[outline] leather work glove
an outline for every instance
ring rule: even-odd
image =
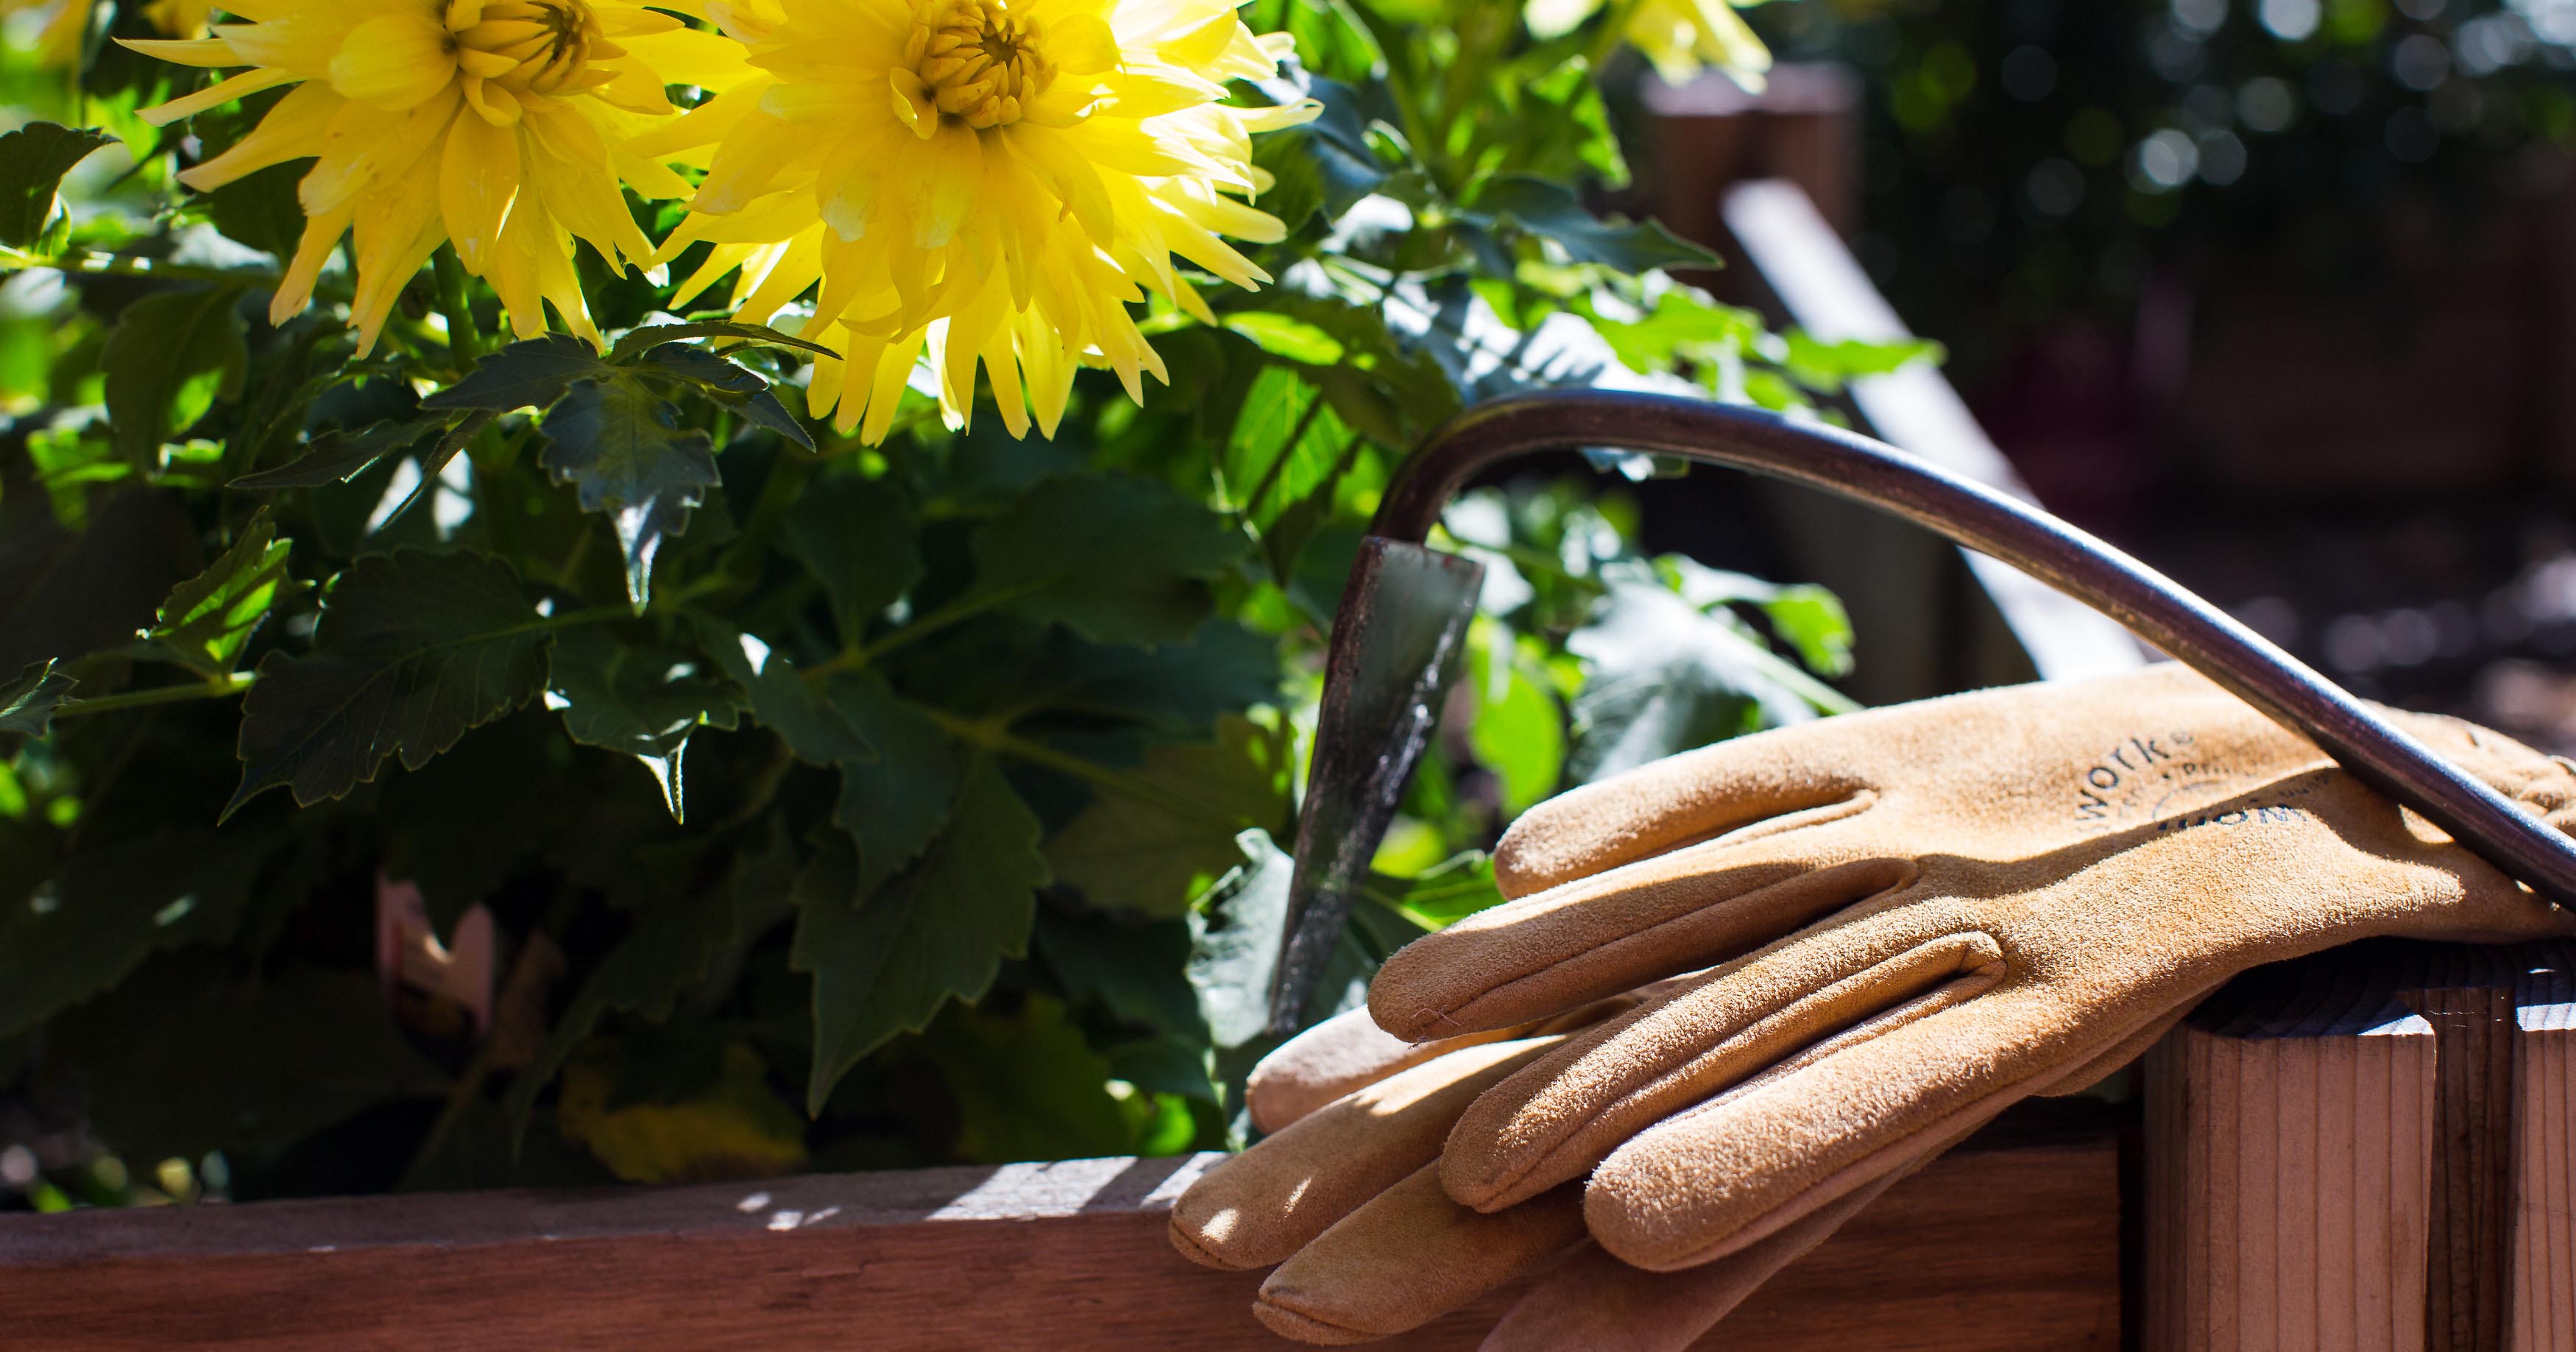
[[[2142,1051],[2219,983],[2246,969],[2374,935],[2505,942],[2576,932],[2575,922],[2194,673],[2172,665],[2099,681],[2002,689],[1862,713],[1725,742],[1571,792],[1524,815],[1497,850],[1497,875],[1513,901],[1417,941],[1390,959],[1371,989],[1371,1011],[1388,1032],[1419,1041],[1523,1024],[1645,982],[1706,968],[1648,1001],[1495,1066],[1446,1139],[1437,1169],[1446,1196],[1481,1213],[1503,1215],[1585,1180],[1582,1211],[1591,1237],[1627,1264],[1663,1273],[1710,1263],[1814,1232],[2025,1095],[2078,1090]],[[2407,715],[2410,732],[2561,830],[2576,828],[2576,768],[2467,723]]]
[[[1648,990],[1601,1001],[1539,1024],[1411,1045],[1378,1030],[1365,1010],[1349,1011],[1309,1030],[1262,1060],[1246,1088],[1251,1116],[1265,1141],[1209,1170],[1176,1204],[1169,1227],[1174,1245],[1194,1261],[1230,1270],[1281,1264],[1260,1289],[1255,1314],[1282,1335],[1314,1343],[1355,1343],[1410,1330],[1577,1249],[1516,1306],[1486,1345],[1490,1349],[1550,1350],[1592,1344],[1610,1329],[1626,1330],[1619,1347],[1679,1349],[1786,1262],[1831,1232],[1845,1212],[1729,1260],[1677,1276],[1644,1272],[1612,1260],[1584,1241],[1579,1188],[1568,1186],[1488,1216],[1458,1205],[1441,1191],[1436,1162],[1443,1139],[1472,1099],[1576,1030],[1636,1007],[1658,991]]]

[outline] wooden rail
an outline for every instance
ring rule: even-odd
[[[266,1352],[468,1349],[750,1350],[1155,1349],[1287,1348],[1248,1314],[1259,1274],[1215,1274],[1180,1259],[1164,1236],[1168,1204],[1215,1155],[791,1178],[761,1184],[379,1197],[0,1218],[0,1345],[21,1352],[245,1348]],[[2119,1347],[2118,1187],[2114,1135],[2100,1114],[2055,1105],[2017,1114],[1904,1184],[1774,1283],[1721,1328],[1724,1346],[1802,1352],[1864,1347],[1899,1352]],[[1510,1296],[1507,1292],[1383,1347],[1472,1349]]]

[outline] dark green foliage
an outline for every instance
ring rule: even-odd
[[[1786,406],[1916,353],[1785,338],[1648,270],[1705,261],[1652,224],[1593,216],[1578,182],[1622,171],[1581,42],[1534,39],[1503,9],[1462,28],[1439,6],[1259,0],[1254,25],[1295,35],[1300,57],[1245,101],[1317,99],[1317,119],[1255,140],[1287,238],[1243,248],[1274,281],[1252,292],[1192,277],[1206,306],[1139,311],[1169,376],[1136,408],[1103,372],[1079,376],[1056,440],[1010,440],[988,408],[964,432],[911,392],[880,447],[807,423],[798,383],[845,338],[673,313],[669,284],[580,262],[602,344],[559,333],[501,342],[497,296],[417,280],[362,360],[344,326],[348,274],[326,267],[309,311],[270,325],[267,289],[304,232],[292,163],[199,196],[175,186],[176,158],[234,144],[253,109],[205,111],[79,213],[54,206],[61,172],[108,136],[35,124],[0,139],[0,245],[57,252],[63,301],[43,319],[0,314],[0,382],[20,432],[0,444],[0,687],[0,1094],[80,1095],[106,1146],[140,1165],[230,1151],[243,1192],[593,1182],[640,1162],[601,1125],[626,1112],[669,1132],[641,1163],[671,1176],[743,1142],[815,1169],[1187,1150],[1222,1145],[1267,997],[1321,647],[1361,530],[1402,456],[1468,403],[1510,389],[1628,375]],[[1831,707],[1830,677],[1851,660],[1831,597],[1637,558],[1633,513],[1579,485],[1479,493],[1450,522],[1496,574],[1458,708],[1378,860],[1331,976],[1346,1003],[1392,946],[1498,900],[1484,853],[1509,816],[1614,758]],[[165,70],[118,50],[91,63],[88,109],[151,146],[130,110]],[[487,928],[496,941],[489,1027],[420,975]],[[405,981],[379,952],[413,886],[439,948],[414,935]],[[1678,617],[1661,640],[1629,623],[1658,605]]]

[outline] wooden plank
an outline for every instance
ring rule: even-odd
[[[2492,947],[2373,942],[2246,974],[2201,1008],[2148,1056],[2141,1324],[2146,1352],[2362,1349],[2372,1352],[2563,1352],[2576,1347],[2576,1128],[2576,942]]]
[[[469,1349],[780,1349],[1196,1349],[1284,1347],[1248,1314],[1259,1274],[1214,1274],[1172,1252],[1163,1232],[1170,1200],[1216,1156],[803,1177],[752,1185],[388,1197],[0,1218],[0,1324],[10,1348],[34,1352],[235,1348],[274,1352]],[[1806,1352],[1866,1345],[1895,1352],[2118,1347],[2116,1153],[2108,1126],[2095,1118],[2070,1124],[2041,1112],[2017,1114],[1906,1182],[1758,1295],[1706,1344]],[[1513,1293],[1507,1292],[1383,1346],[1411,1351],[1473,1348]]]

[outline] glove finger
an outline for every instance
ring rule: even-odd
[[[1388,1077],[1310,1113],[1252,1149],[1216,1164],[1177,1199],[1168,1224],[1174,1246],[1204,1265],[1240,1270],[1279,1262],[1393,1185],[1433,1162],[1456,1119],[1478,1095],[1561,1040],[1551,1037],[1470,1046]]]
[[[1626,992],[1538,1021],[1423,1042],[1407,1042],[1380,1029],[1366,1009],[1348,1010],[1300,1033],[1262,1059],[1247,1078],[1246,1106],[1254,1127],[1266,1137],[1334,1101],[1410,1068],[1471,1046],[1572,1031],[1607,1020],[1663,992],[1660,986]]]
[[[1498,1324],[1479,1352],[1550,1352],[1563,1348],[1617,1349],[1621,1352],[1683,1352],[1772,1277],[1823,1242],[1902,1179],[1921,1169],[1974,1129],[1970,1127],[1930,1141],[1908,1163],[1800,1217],[1762,1239],[1708,1263],[1674,1272],[1655,1272],[1629,1265],[1596,1245],[1585,1246],[1538,1283]]]
[[[1990,995],[1862,1041],[1637,1133],[1600,1164],[1587,1187],[1587,1222],[1604,1247],[1631,1264],[1663,1272],[1735,1253],[1926,1154],[1926,1143],[1954,1139],[2165,1016],[2164,1006],[2140,1014],[2088,1045],[2050,1055],[2069,1025],[2065,1014],[2027,995]]]
[[[1727,1258],[1679,1272],[1651,1272],[1625,1263],[1594,1244],[1584,1245],[1537,1282],[1484,1339],[1479,1352],[1558,1352],[1569,1347],[1621,1352],[1683,1352],[1775,1274],[1811,1250],[1898,1180],[1893,1174],[1807,1216],[1765,1240]]]
[[[1366,1341],[1410,1330],[1531,1273],[1583,1237],[1581,1190],[1572,1184],[1523,1205],[1487,1215],[1457,1205],[1443,1193],[1435,1168],[1425,1165],[1340,1221],[1275,1270],[1260,1288],[1253,1312],[1275,1331],[1300,1341],[1334,1344]]]
[[[1690,988],[1583,1034],[1503,1081],[1465,1112],[1442,1153],[1443,1179],[1455,1199],[1482,1209],[1501,1207],[1589,1171],[1633,1135],[1672,1115],[1767,1072],[1776,1075],[1964,1003],[2002,979],[2002,953],[1990,936],[1974,931],[1872,946],[1847,933],[1827,933],[1709,976]],[[1895,926],[1880,926],[1899,941],[1916,937]]]
[[[1905,886],[1916,875],[1913,861],[1879,854],[1864,817],[1746,841],[1711,842],[1478,913],[1412,943],[1389,959],[1370,987],[1370,1010],[1381,1026],[1398,1037],[1419,1039],[1517,1023],[1737,956],[1866,898]]]
[[[1365,1009],[1353,1009],[1311,1026],[1261,1059],[1246,1082],[1246,1105],[1253,1126],[1265,1136],[1275,1134],[1311,1113],[1362,1088],[1467,1047],[1512,1039],[1515,1029],[1500,1028],[1418,1043],[1399,1039],[1379,1028]]]
[[[1877,797],[1869,780],[1805,743],[1848,740],[1814,724],[1738,738],[1670,757],[1569,791],[1529,809],[1508,828],[1493,853],[1497,885],[1509,898],[1524,896],[1730,834],[1767,833],[1835,819],[1865,810]]]

